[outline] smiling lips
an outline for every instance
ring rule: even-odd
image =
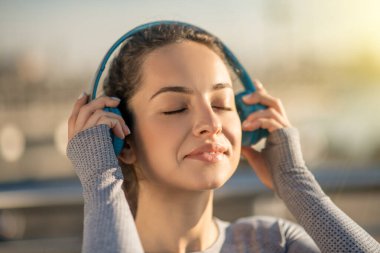
[[[215,143],[209,143],[211,144],[206,144],[201,146],[197,148],[187,155],[184,157],[187,158],[194,159],[207,162],[217,162],[223,159],[226,154],[227,156],[227,148],[219,144]]]

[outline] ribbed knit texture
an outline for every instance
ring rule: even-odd
[[[219,236],[216,242],[203,252],[210,253],[286,252],[292,253],[299,252],[357,252],[380,253],[380,246],[373,238],[332,203],[322,190],[311,173],[306,167],[302,157],[298,132],[295,128],[279,129],[269,135],[263,154],[271,170],[276,192],[284,202],[301,226],[281,219],[268,217],[250,217],[241,219],[231,224],[215,218],[219,231]],[[121,187],[123,178],[117,159],[113,151],[109,127],[105,125],[98,125],[77,134],[69,143],[67,149],[67,155],[71,161],[82,184],[85,207],[84,214],[84,231],[82,252],[110,252],[143,253],[142,248],[133,218]]]
[[[67,149],[67,155],[71,161],[80,180],[83,188],[84,206],[84,227],[82,252],[103,253],[115,253],[119,252],[138,253],[143,252],[135,224],[130,210],[121,187],[123,182],[123,176],[113,149],[108,125],[98,125],[98,126],[88,129],[77,134],[69,143]]]
[[[268,139],[263,153],[271,170],[275,186],[276,192],[284,202],[290,211],[307,232],[314,240],[322,252],[380,252],[380,244],[338,208],[322,190],[311,173],[306,167],[302,156],[298,131],[293,128],[275,131]]]

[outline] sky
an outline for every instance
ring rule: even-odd
[[[17,0],[0,0],[0,58],[29,51],[62,62],[62,67],[73,71],[82,69],[86,67],[95,68],[103,55],[112,43],[123,34],[134,27],[146,22],[164,19],[185,21],[199,26],[218,36],[240,57],[249,57],[249,62],[256,58],[265,65],[277,58],[295,57],[306,52],[325,58],[343,60],[363,51],[368,51],[378,59],[380,58],[380,1],[374,0],[340,0],[322,1],[312,0],[308,1],[296,0],[250,0],[228,1],[205,0],[183,1],[175,0],[105,1],[96,0],[88,1],[80,1],[68,0],[64,1],[44,0],[25,1]]]

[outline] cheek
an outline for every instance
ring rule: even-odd
[[[233,167],[237,167],[240,160],[241,150],[242,133],[241,122],[239,117],[237,113],[236,114],[232,114],[227,118],[225,119],[224,126],[224,134],[231,144],[232,148],[232,152],[231,161]]]
[[[165,146],[172,145],[180,139],[184,132],[187,124],[182,124],[182,122],[177,120],[175,121],[171,120],[159,119],[154,119],[146,122],[143,127],[144,131],[143,135],[145,140],[149,143],[153,145],[164,147]]]
[[[237,147],[240,148],[241,144],[242,133],[241,122],[239,117],[237,113],[231,113],[229,116],[224,118],[223,126],[226,137],[228,138],[233,146],[233,147]]]
[[[143,162],[144,160],[153,162],[157,165],[162,165],[169,166],[168,161],[173,161],[173,156],[175,160],[176,152],[184,135],[185,127],[186,126],[182,126],[180,122],[172,122],[169,120],[163,120],[151,118],[148,120],[142,120],[136,125],[138,126],[139,138],[138,142],[142,143],[140,144],[141,148],[138,148],[139,157],[139,161]]]

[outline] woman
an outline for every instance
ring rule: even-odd
[[[236,109],[232,87],[233,75],[220,46],[212,36],[184,26],[164,24],[147,29],[135,35],[124,44],[112,64],[104,88],[106,95],[88,103],[88,96],[83,93],[75,104],[69,120],[69,141],[67,152],[82,183],[85,203],[85,213],[83,247],[84,252],[247,252],[337,252],[380,252],[380,245],[361,228],[334,205],[324,193],[306,167],[302,158],[297,130],[291,126],[280,100],[271,96],[258,81],[254,82],[258,91],[243,98],[247,104],[261,103],[269,109],[252,113],[244,122],[240,122]],[[300,226],[281,219],[264,217],[245,218],[231,224],[215,218],[212,212],[213,190],[223,185],[236,170],[241,152],[263,183],[279,195],[305,231]],[[262,127],[270,132],[264,150],[260,153],[251,148],[241,146],[242,130],[251,131]],[[116,135],[124,140],[124,148],[117,158],[113,152],[109,129]],[[123,117],[102,110],[105,106],[120,108]]]

